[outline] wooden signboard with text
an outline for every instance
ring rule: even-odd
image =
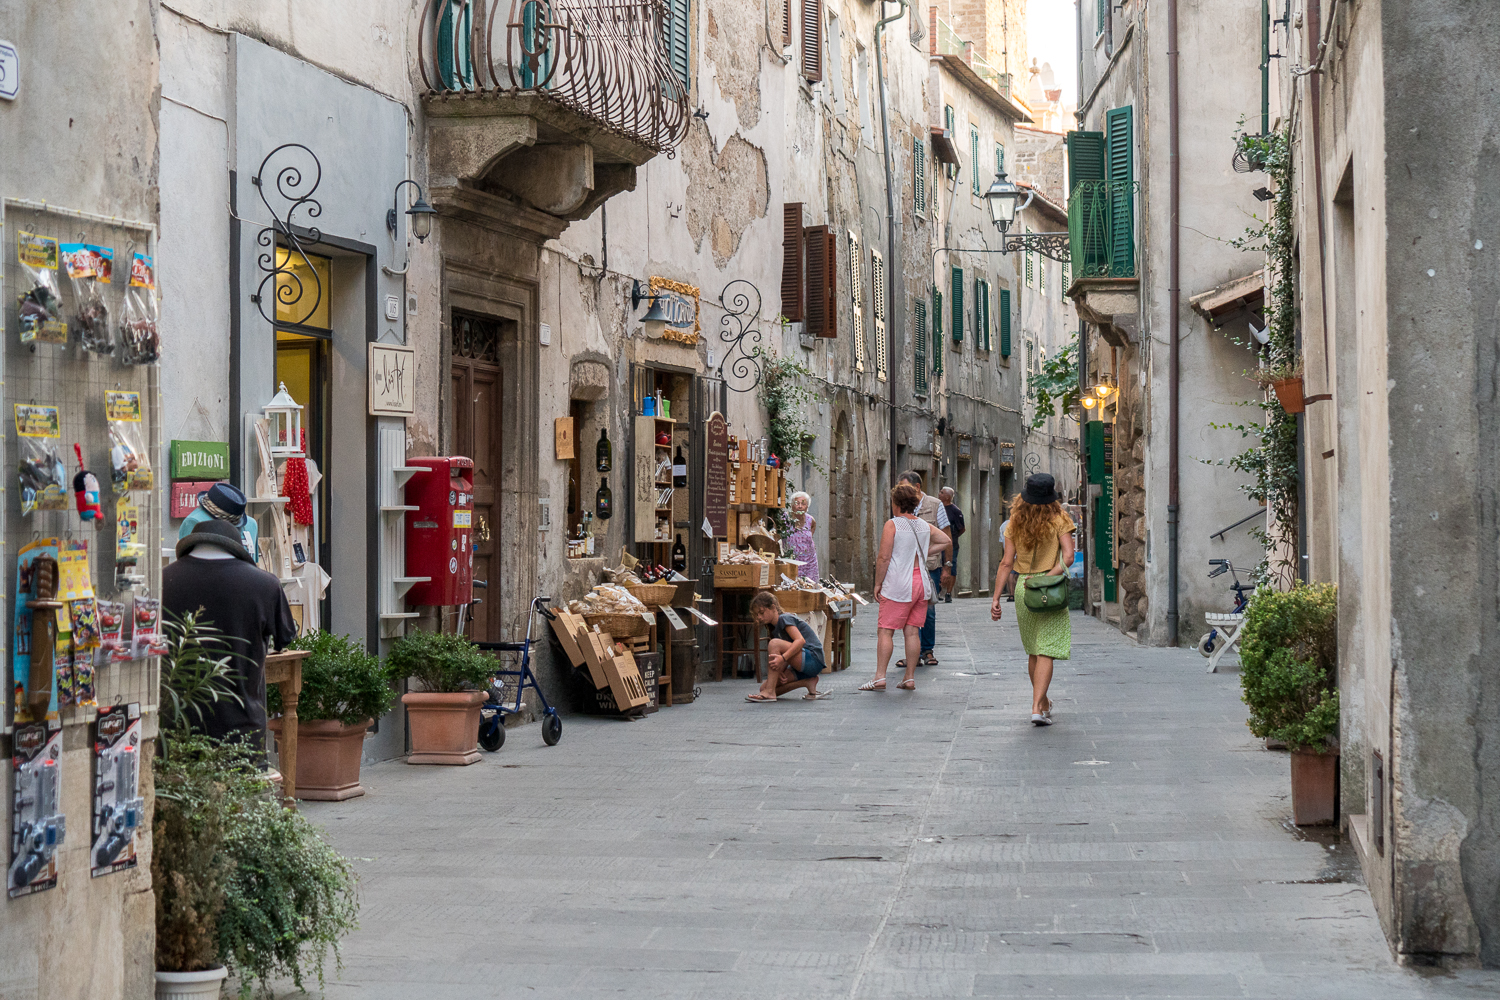
[[[715,410],[710,416],[707,423],[705,486],[705,515],[716,538],[728,536],[728,438],[727,425],[723,414]]]

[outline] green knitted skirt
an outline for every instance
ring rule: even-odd
[[[1066,607],[1048,611],[1032,611],[1024,605],[1024,583],[1028,576],[1037,574],[1025,574],[1018,577],[1015,588],[1016,599],[1014,604],[1018,626],[1024,648],[1028,655],[1038,655],[1063,660],[1069,659],[1071,650],[1071,631],[1070,612]]]

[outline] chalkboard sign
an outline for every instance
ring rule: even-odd
[[[705,515],[716,538],[728,535],[728,438],[727,425],[722,413],[714,411],[707,421],[705,487]]]

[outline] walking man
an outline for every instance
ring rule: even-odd
[[[898,483],[907,483],[918,490],[920,497],[915,513],[917,517],[928,522],[933,527],[946,531],[949,525],[946,509],[938,498],[922,493],[922,476],[914,471],[905,471],[898,478]],[[935,653],[935,600],[928,603],[925,623],[919,632],[921,649],[920,664],[929,666],[938,665]],[[944,578],[951,565],[946,559],[944,551],[931,551],[925,563],[925,567],[931,578],[936,594],[945,590]],[[896,665],[904,669],[906,661],[902,660]]]
[[[956,495],[952,487],[943,487],[938,494],[950,526],[947,532],[953,543],[952,549],[947,558],[953,571],[946,578],[946,589],[942,598],[947,603],[952,603],[955,586],[959,546],[959,538],[966,532],[963,514],[954,502]]]

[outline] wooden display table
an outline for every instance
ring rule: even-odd
[[[266,656],[264,672],[266,683],[276,685],[281,695],[282,707],[282,731],[280,739],[279,768],[282,775],[283,802],[295,808],[298,719],[297,709],[302,685],[302,662],[311,652],[304,650],[288,650],[277,653],[271,653]]]

